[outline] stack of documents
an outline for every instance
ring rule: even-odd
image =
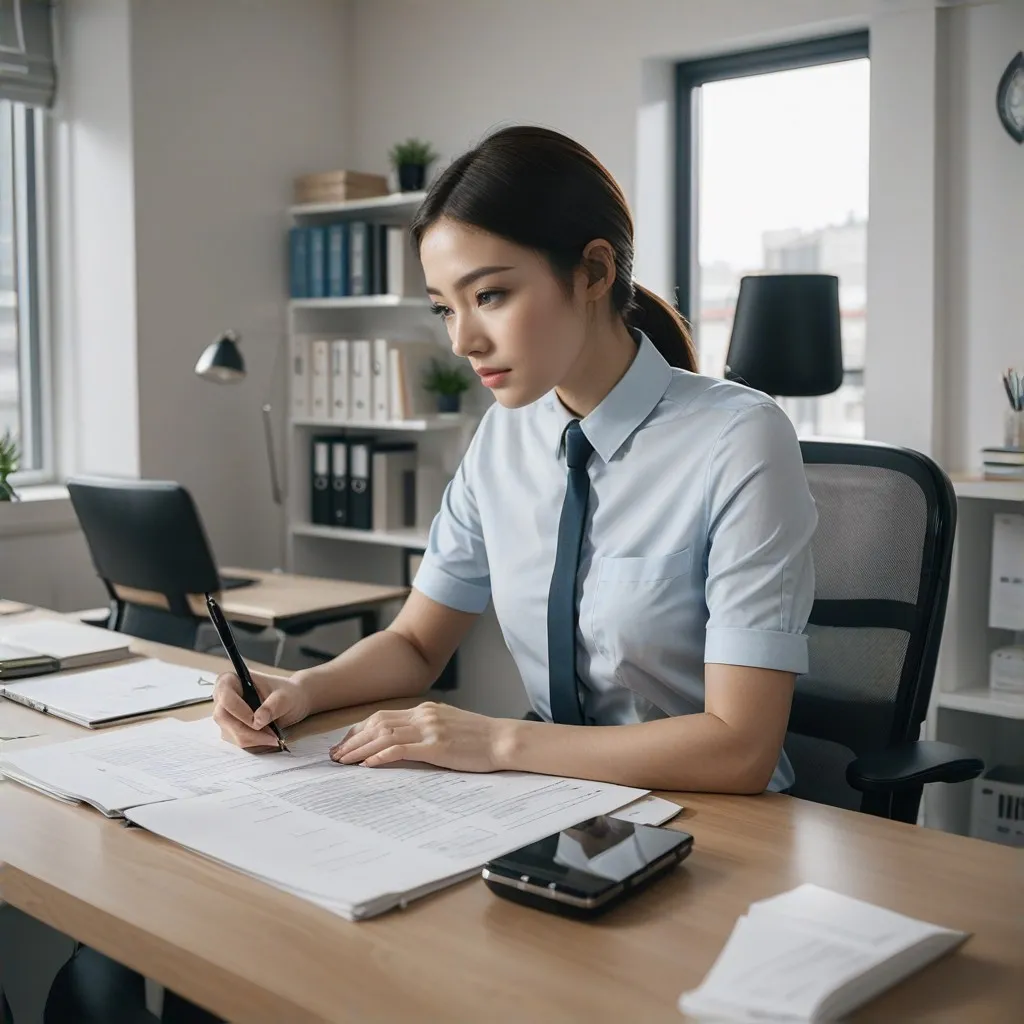
[[[149,659],[139,659],[114,666],[87,671],[57,674],[0,684],[0,695],[44,713],[50,714],[89,728],[103,727],[143,715],[211,700],[216,674]]]
[[[209,719],[191,723],[166,720],[61,744],[15,752],[0,759],[0,773],[60,799],[88,802],[109,816],[121,816],[180,845],[353,920],[368,917],[477,873],[485,862],[596,815],[610,813],[646,795],[645,790],[565,778],[518,773],[470,774],[415,764],[372,769],[331,763],[327,752],[347,729],[290,742],[291,753],[250,754],[221,741],[217,725]]]
[[[0,679],[12,678],[17,675],[36,675],[48,672],[78,668],[114,661],[127,657],[130,653],[128,638],[121,634],[74,622],[46,619],[19,623],[11,622],[0,625]]]
[[[831,1021],[841,1019],[899,981],[962,944],[968,934],[928,924],[807,883],[787,893],[752,904],[746,916],[740,918],[722,952],[699,988],[681,995],[679,1009],[693,1018],[741,1021]]]

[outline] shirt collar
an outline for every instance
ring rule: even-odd
[[[631,333],[638,343],[638,353],[624,375],[594,410],[580,421],[581,429],[603,461],[608,463],[628,439],[654,409],[666,393],[672,377],[671,367],[647,336],[639,330],[631,329]],[[564,435],[569,424],[576,419],[559,400],[554,390],[543,400],[556,419],[555,456],[560,458],[564,449]]]

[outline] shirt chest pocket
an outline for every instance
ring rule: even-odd
[[[602,557],[596,567],[597,581],[591,612],[591,631],[595,648],[616,669],[626,662],[645,663],[659,649],[671,644],[673,635],[678,639],[685,629],[688,610],[692,612],[694,604],[691,575],[691,552],[690,548],[665,555],[630,557]]]

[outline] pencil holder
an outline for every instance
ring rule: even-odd
[[[1006,447],[1024,450],[1024,410],[1006,410],[1004,424],[1004,443]]]

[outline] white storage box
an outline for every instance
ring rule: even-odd
[[[1024,694],[1024,646],[1017,645],[999,648],[993,651],[990,657],[990,671],[989,686],[995,692]]]
[[[1024,847],[1024,765],[1003,765],[994,767],[973,781],[970,829],[970,836],[1016,847]]]

